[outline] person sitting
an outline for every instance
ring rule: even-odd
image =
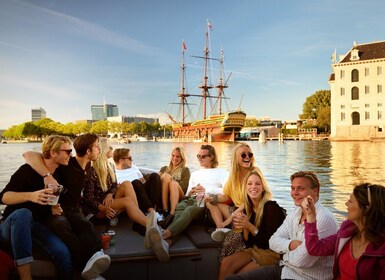
[[[342,223],[337,233],[333,235],[319,239],[317,222],[317,211],[312,197],[308,197],[303,200],[302,205],[306,212],[305,231],[305,240],[306,248],[310,255],[315,256],[321,256],[334,255],[333,279],[385,279],[385,187],[381,185],[376,185],[366,183],[355,186],[351,195],[346,204],[348,213],[347,220]]]
[[[147,214],[161,206],[162,202],[161,197],[162,186],[160,176],[158,173],[151,173],[145,179],[138,167],[133,164],[133,159],[130,154],[130,150],[126,148],[118,148],[113,151],[113,159],[115,164],[116,170],[115,170],[118,184],[121,184],[125,181],[129,181],[134,188],[139,206],[143,213]],[[160,220],[159,214],[157,214],[157,219]]]
[[[243,207],[245,202],[244,180],[246,175],[255,168],[255,158],[249,145],[245,143],[239,143],[234,148],[232,152],[229,177],[224,186],[223,190],[224,194],[218,196],[218,203],[214,204],[208,202],[207,207],[210,211],[213,220],[216,226],[216,230],[212,234],[212,238],[220,243],[229,231],[226,227],[230,225],[232,221],[232,213],[239,207]]]
[[[170,245],[174,243],[179,235],[189,226],[191,222],[201,217],[204,212],[204,201],[197,202],[197,195],[201,198],[211,196],[213,200],[219,194],[223,194],[223,186],[226,181],[229,173],[223,168],[218,168],[218,158],[214,147],[210,145],[202,145],[197,156],[201,167],[199,170],[192,172],[187,193],[188,197],[179,202],[177,206],[173,222],[164,230],[163,237]]]
[[[233,224],[234,228],[243,230],[243,234],[247,249],[240,251],[228,256],[224,257],[221,262],[220,271],[218,279],[222,280],[228,275],[235,274],[239,272],[245,272],[262,266],[278,264],[280,258],[279,254],[270,250],[268,241],[272,235],[282,223],[285,218],[285,211],[274,201],[272,201],[272,194],[268,186],[265,178],[259,168],[255,168],[249,172],[245,179],[245,201],[244,206],[237,209],[234,213]],[[240,210],[245,208],[246,215]]]
[[[7,205],[3,214],[3,219],[0,225],[0,244],[11,250],[16,263],[20,279],[32,279],[31,274],[31,263],[33,262],[32,249],[32,241],[35,242],[49,254],[55,264],[56,272],[57,279],[72,279],[73,275],[72,262],[70,253],[67,247],[58,236],[53,233],[46,225],[46,221],[52,214],[56,215],[60,215],[62,209],[59,204],[52,207],[47,203],[55,197],[52,193],[52,189],[45,188],[43,177],[29,166],[28,164],[24,164],[13,174],[9,182],[5,187],[0,194],[0,202]],[[71,143],[69,138],[64,136],[53,135],[46,138],[42,144],[42,160],[52,174],[56,177],[57,173],[56,171],[60,165],[68,165],[71,151]]]
[[[68,166],[60,165],[57,170],[59,182],[66,188],[66,191],[60,195],[59,202],[63,210],[62,215],[51,217],[47,222],[50,228],[64,241],[71,253],[74,267],[80,271],[82,276],[87,279],[102,278],[101,274],[109,268],[111,260],[109,256],[104,253],[101,247],[100,239],[94,232],[93,224],[84,217],[80,210],[81,193],[86,185],[87,173],[90,173],[90,162],[96,160],[100,152],[99,137],[91,133],[86,133],[76,137],[73,143],[77,156],[69,158]],[[51,172],[43,162],[40,154],[35,152],[27,152],[23,154],[28,164],[42,176],[46,185],[51,184],[57,184],[56,180],[51,174]],[[70,155],[70,148],[66,150]]]
[[[146,227],[146,217],[138,207],[136,200],[136,197],[132,198],[127,190],[127,186],[132,184],[128,181],[125,181],[118,187],[116,180],[115,172],[112,164],[108,160],[108,155],[111,151],[108,140],[107,138],[100,138],[100,155],[96,160],[92,162],[92,167],[88,175],[88,183],[83,190],[84,204],[84,208],[85,214],[90,213],[94,214],[98,218],[106,218],[111,219],[115,217],[118,211],[125,211],[127,216],[144,227]],[[161,244],[162,242],[160,234],[156,244],[152,244],[152,247],[156,255],[161,257],[168,254],[168,250]]]
[[[172,221],[175,214],[176,205],[183,199],[186,193],[190,177],[190,172],[189,168],[185,166],[186,164],[186,157],[182,147],[177,147],[172,150],[171,155],[170,161],[168,166],[164,166],[160,169],[160,173],[162,185],[162,196],[163,214],[165,219],[159,223],[163,228],[167,228],[167,227]]]
[[[311,196],[316,205],[317,213],[317,219],[319,222],[319,234],[322,238],[336,233],[338,228],[337,222],[333,214],[326,208],[322,206],[319,200],[320,186],[318,178],[314,172],[308,171],[300,171],[291,175],[291,196],[296,207],[286,217],[283,223],[271,237],[269,241],[269,248],[273,251],[282,255],[279,265],[263,266],[250,271],[237,274],[226,277],[225,280],[248,279],[296,279],[300,280],[315,279],[324,280],[332,278],[332,257],[324,256],[310,256],[305,248],[304,223],[306,216],[305,211],[301,206],[302,201],[307,197]]]

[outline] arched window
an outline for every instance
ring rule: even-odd
[[[351,91],[351,100],[358,100],[359,98],[359,91],[358,87],[353,87]]]
[[[352,115],[352,125],[360,125],[360,114],[357,112],[353,112]]]
[[[358,82],[359,80],[359,71],[357,69],[353,69],[351,73],[351,81],[354,82]]]

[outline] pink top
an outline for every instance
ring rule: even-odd
[[[344,246],[339,256],[339,260],[338,261],[340,269],[340,273],[338,279],[341,280],[355,280],[356,278],[356,267],[358,260],[353,257],[352,252],[352,238],[349,243],[348,241]]]

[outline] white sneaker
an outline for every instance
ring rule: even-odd
[[[104,272],[109,268],[111,260],[109,255],[104,254],[103,250],[99,250],[101,251],[96,252],[88,261],[86,265],[81,274],[83,278],[88,279],[99,279],[96,277],[103,277],[99,275]]]
[[[156,219],[158,222],[164,220],[164,216],[161,214],[157,212],[154,213],[156,213],[155,216],[156,214]]]
[[[149,238],[148,229],[151,227],[156,225],[156,221],[155,216],[156,216],[155,211],[152,211],[146,215],[146,231],[144,239],[144,247],[148,249],[151,247]]]
[[[158,225],[150,227],[147,231],[148,239],[150,246],[154,252],[160,262],[165,262],[169,260],[169,246],[167,242],[163,239],[161,230],[160,230],[158,226],[156,226]]]
[[[231,230],[232,229],[226,228],[217,228],[213,233],[212,231],[211,237],[214,241],[218,242],[222,242],[225,237]]]

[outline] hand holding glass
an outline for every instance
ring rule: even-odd
[[[60,195],[60,194],[63,190],[63,186],[61,185],[59,185],[49,184],[47,188],[50,189],[52,189],[52,195],[56,196],[54,197],[49,199],[47,203],[49,205],[57,205]]]

